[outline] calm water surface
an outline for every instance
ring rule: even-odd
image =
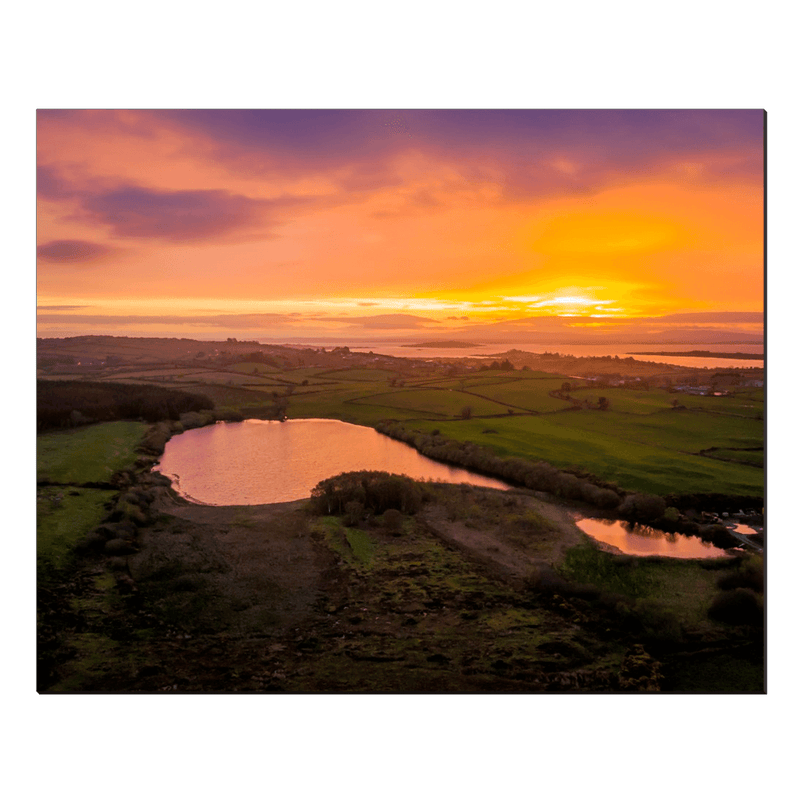
[[[714,558],[727,555],[726,551],[715,547],[696,537],[679,534],[670,534],[644,526],[631,524],[617,520],[579,518],[575,520],[579,528],[594,539],[613,546],[626,554],[640,556],[662,556],[687,559],[704,558]]]
[[[309,419],[305,420],[272,421],[250,420],[238,423],[221,423],[191,430],[170,439],[157,467],[159,471],[172,479],[174,487],[179,493],[195,502],[212,505],[252,505],[290,501],[309,497],[314,486],[322,480],[345,471],[379,470],[448,483],[465,483],[503,489],[510,488],[507,484],[428,459],[406,444],[394,440],[372,429],[335,420]]]

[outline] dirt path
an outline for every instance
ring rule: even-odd
[[[157,533],[144,536],[142,553],[131,561],[133,578],[142,577],[162,560],[177,561],[203,575],[214,573],[216,590],[234,598],[234,605],[247,610],[238,623],[247,629],[249,617],[256,628],[272,615],[275,624],[290,625],[309,613],[316,598],[330,580],[336,562],[331,553],[314,541],[309,531],[304,500],[278,504],[221,507],[192,504],[169,497],[161,500],[158,511],[188,525],[172,524]],[[434,502],[427,505],[418,515],[430,531],[502,580],[516,582],[529,576],[538,565],[558,563],[566,550],[587,538],[575,525],[568,510],[539,500],[522,491],[510,495],[489,490],[472,492],[481,499],[473,517],[455,518],[451,508]],[[518,520],[513,524],[492,521],[492,506],[500,497],[504,504],[513,502]]]
[[[531,511],[530,520],[519,520],[514,524],[492,524],[486,519],[481,520],[479,527],[471,520],[455,520],[443,505],[434,505],[424,511],[423,516],[432,531],[444,540],[458,547],[463,553],[493,570],[499,576],[516,582],[529,576],[537,566],[556,564],[568,548],[580,543],[585,537],[577,528],[566,510],[518,493],[514,499],[521,509]]]

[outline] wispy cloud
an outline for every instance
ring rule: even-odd
[[[44,261],[56,264],[81,264],[99,261],[113,252],[115,248],[93,242],[82,240],[71,240],[56,240],[37,246],[37,257]]]
[[[215,239],[229,232],[258,227],[261,236],[268,237],[277,222],[280,212],[304,202],[301,198],[282,198],[274,200],[255,199],[219,190],[193,191],[160,191],[138,186],[121,186],[111,191],[87,197],[82,201],[82,208],[95,221],[109,226],[116,236],[162,240],[173,242],[189,242]]]

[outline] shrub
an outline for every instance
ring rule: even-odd
[[[617,507],[620,503],[620,498],[618,494],[612,490],[599,487],[588,482],[584,482],[582,489],[583,500],[597,507],[605,509],[612,509]]]
[[[673,505],[665,509],[664,515],[664,519],[671,523],[675,523],[679,521],[680,513]]]
[[[736,546],[740,543],[733,537],[727,528],[721,524],[712,524],[710,525],[702,525],[698,526],[698,533],[701,539],[710,542],[717,548],[724,549]]]
[[[708,611],[709,618],[719,621],[733,624],[757,626],[763,625],[763,603],[761,599],[752,589],[738,587],[732,590],[722,592],[714,598]]]
[[[136,552],[136,547],[132,542],[121,539],[113,539],[106,542],[104,548],[104,552],[108,555],[112,555],[116,556],[130,554]]]
[[[756,593],[763,594],[764,588],[763,562],[759,563],[754,560],[749,560],[739,564],[736,570],[723,575],[717,580],[717,585],[720,589],[729,590],[740,588],[750,589]]]
[[[387,509],[383,514],[381,520],[384,527],[391,533],[396,533],[400,531],[402,526],[403,516],[399,510],[395,509]]]
[[[666,503],[664,499],[655,495],[643,494],[631,494],[626,497],[619,506],[619,515],[636,522],[651,522],[663,516],[666,510]]]
[[[214,415],[208,412],[202,413],[194,411],[190,411],[181,414],[179,419],[181,424],[185,430],[206,426],[214,421]]]
[[[361,471],[344,473],[322,481],[312,491],[310,510],[314,513],[322,515],[347,513],[347,504],[356,500],[366,510],[375,515],[380,514],[389,509],[394,509],[406,513],[414,513],[421,507],[423,500],[423,491],[417,483],[407,476],[374,471]]]
[[[106,538],[100,533],[96,531],[92,531],[80,539],[75,546],[78,553],[83,554],[92,551],[98,552],[102,550],[106,543]]]
[[[550,595],[557,594],[564,595],[568,593],[569,584],[548,565],[543,565],[535,568],[526,580],[526,588],[540,594]]]
[[[345,504],[344,515],[345,524],[349,526],[356,526],[363,516],[365,509],[363,503],[358,500],[350,500]]]

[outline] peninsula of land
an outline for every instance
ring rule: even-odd
[[[723,352],[715,352],[704,350],[694,350],[690,351],[655,351],[643,352],[637,351],[628,353],[628,355],[647,355],[670,356],[688,357],[709,358],[720,358],[750,360],[763,360],[765,354],[761,353]]]

